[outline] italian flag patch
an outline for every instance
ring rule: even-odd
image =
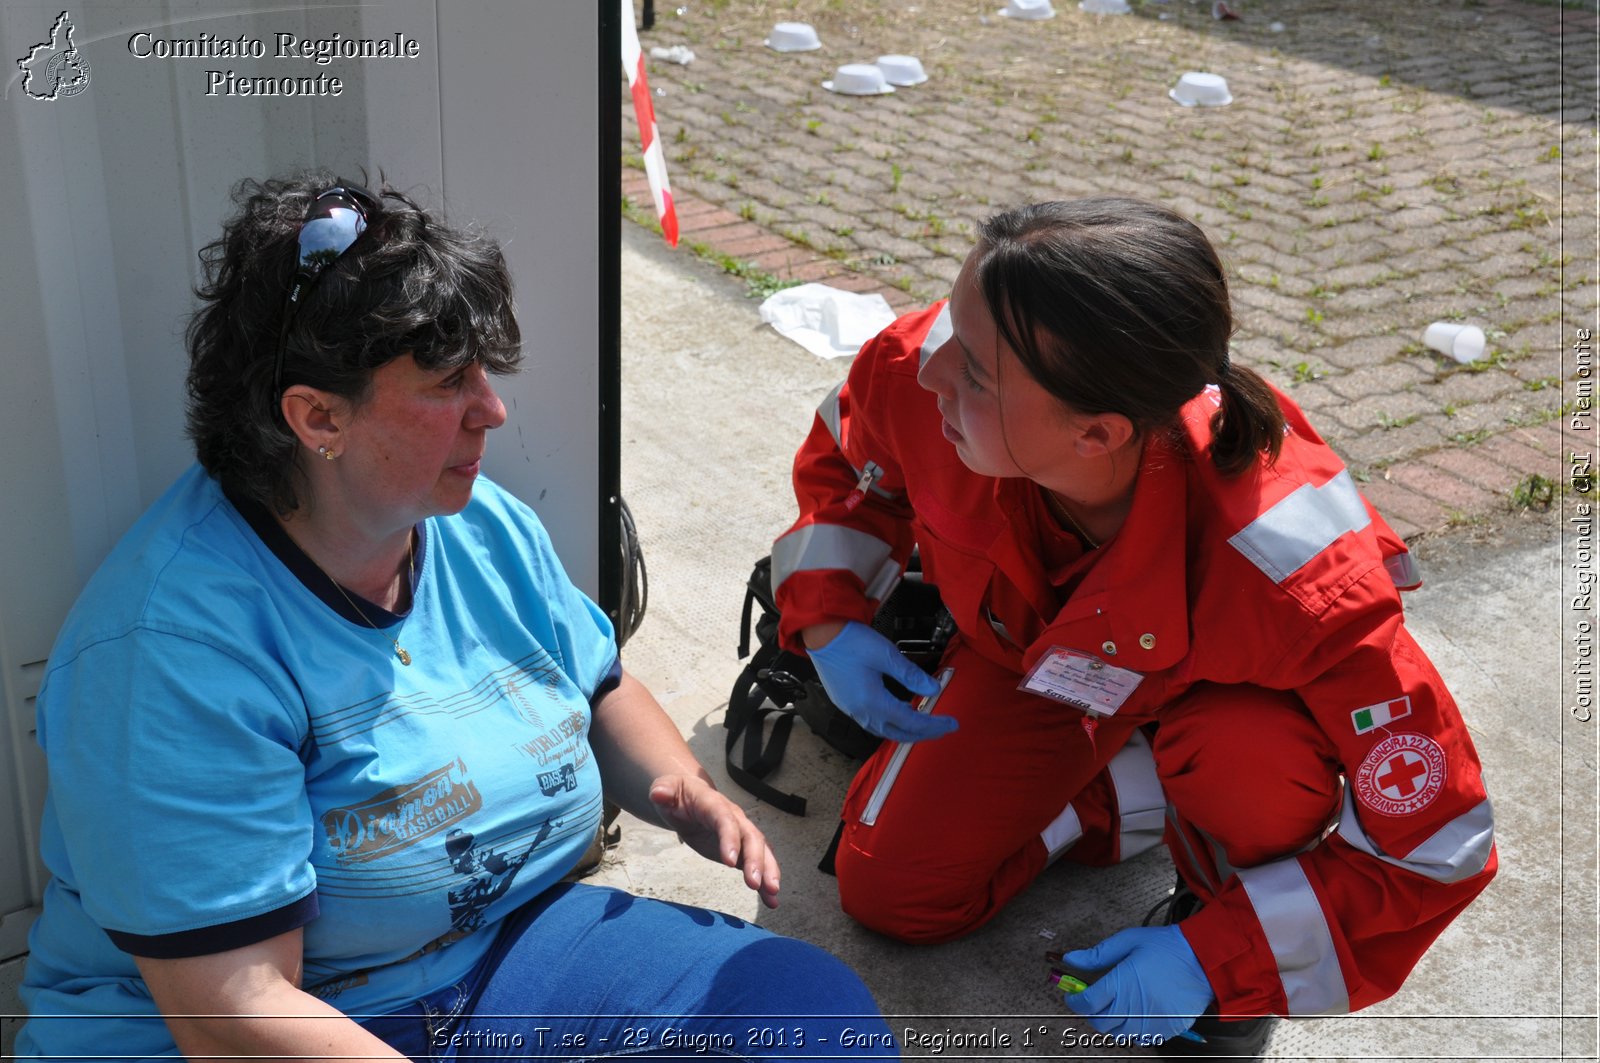
[[[1355,710],[1352,714],[1352,721],[1357,735],[1364,734],[1376,728],[1388,725],[1394,721],[1411,715],[1411,708],[1408,695],[1395,700]]]

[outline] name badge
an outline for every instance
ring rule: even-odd
[[[1105,715],[1115,714],[1145,677],[1140,673],[1110,665],[1084,652],[1062,647],[1053,647],[1035,665],[1019,685],[1018,689],[1062,702],[1084,711]]]

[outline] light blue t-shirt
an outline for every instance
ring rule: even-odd
[[[19,1053],[143,1057],[176,1051],[130,955],[203,955],[304,926],[304,987],[350,1015],[391,1011],[461,978],[491,946],[496,921],[565,876],[592,840],[603,807],[599,775],[588,741],[591,696],[616,672],[617,650],[610,621],[569,581],[533,511],[481,478],[464,512],[423,522],[411,613],[382,631],[345,618],[297,577],[198,466],[179,479],[121,540],[77,601],[53,649],[37,704],[38,736],[50,769],[40,846],[53,877],[33,932],[22,998],[32,1017],[18,1039]],[[399,662],[391,636],[412,656],[409,667]]]

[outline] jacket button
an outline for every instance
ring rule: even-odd
[[[1153,634],[1146,633],[1140,636],[1139,642],[1142,648],[1148,650],[1153,649],[1156,640]]]
[[[1118,652],[1115,642],[1108,640],[1102,643],[1102,651],[1109,655],[1114,655]]]

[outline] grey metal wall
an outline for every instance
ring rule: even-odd
[[[600,589],[606,447],[598,412],[612,359],[616,247],[600,237],[617,211],[615,188],[602,186],[602,108],[596,98],[597,70],[618,71],[618,56],[600,54],[602,17],[594,4],[553,0],[395,0],[357,5],[120,1],[73,4],[74,41],[91,79],[79,94],[42,101],[23,93],[15,60],[49,37],[62,0],[5,0],[0,10],[0,421],[0,961],[21,951],[44,881],[34,853],[44,774],[33,736],[32,703],[53,637],[78,590],[121,533],[193,458],[182,432],[183,327],[198,273],[197,250],[217,233],[231,183],[314,163],[354,177],[364,165],[460,223],[481,223],[503,242],[514,276],[527,353],[523,374],[501,383],[511,420],[491,437],[485,471],[538,508],[575,580],[594,596]],[[327,65],[274,55],[278,32],[311,39],[411,37],[419,44],[417,58],[336,59]],[[241,77],[340,77],[341,96],[287,97],[208,95],[208,70],[231,70]],[[139,30],[159,39],[260,39],[265,58],[140,58],[129,47]]]

